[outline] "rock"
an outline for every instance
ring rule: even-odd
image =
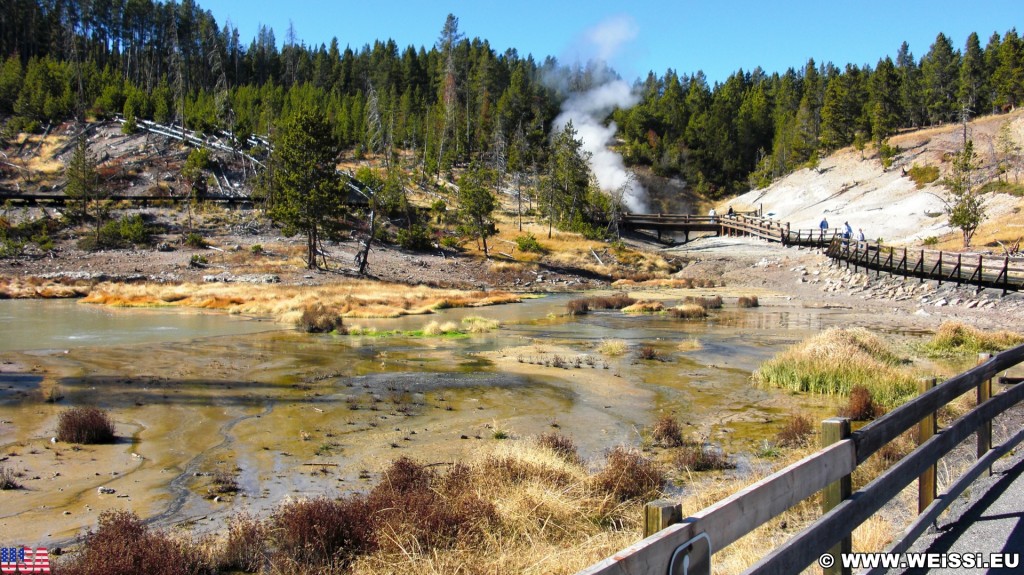
[[[104,487],[100,486],[97,490],[99,494],[112,494],[116,493],[116,489]]]
[[[932,303],[937,307],[942,307],[947,305],[948,303],[946,299],[942,298]]]
[[[63,515],[68,516],[66,515],[71,515],[71,512],[69,511],[65,511],[64,510]]]
[[[932,315],[923,309],[918,309],[914,314],[914,315],[924,317],[930,317],[928,316]]]

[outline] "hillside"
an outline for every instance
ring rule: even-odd
[[[739,210],[763,206],[764,213],[791,224],[793,229],[816,229],[824,216],[834,228],[848,221],[855,230],[862,228],[867,237],[898,245],[916,245],[931,237],[939,238],[941,247],[954,248],[961,244],[959,233],[948,226],[942,199],[946,193],[941,181],[950,171],[948,155],[960,148],[962,141],[962,125],[948,125],[905,133],[890,138],[890,144],[901,149],[891,168],[884,168],[875,148],[870,146],[862,153],[852,148],[846,148],[823,159],[816,168],[804,168],[777,181],[767,188],[753,191],[716,206],[722,213],[730,204]],[[999,250],[993,240],[1012,241],[1024,235],[1024,222],[1019,215],[1024,199],[1010,195],[993,193],[986,200],[988,218],[976,235],[975,246],[990,245]],[[1009,121],[1017,144],[1024,144],[1024,111],[1019,110],[1008,115],[988,116],[970,123],[968,129],[983,166],[984,182],[996,176],[996,139],[1002,125]],[[939,180],[919,188],[906,172],[914,166],[938,166],[940,173]]]

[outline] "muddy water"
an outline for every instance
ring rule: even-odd
[[[748,379],[758,364],[786,346],[830,326],[849,323],[844,310],[806,310],[780,302],[753,310],[725,309],[703,323],[601,311],[574,319],[562,315],[567,297],[555,296],[514,305],[470,310],[449,310],[433,316],[359,322],[383,329],[417,330],[430,321],[457,321],[470,314],[501,320],[500,330],[463,339],[396,337],[309,336],[268,323],[226,316],[144,310],[111,310],[62,302],[0,302],[0,464],[20,472],[24,489],[4,492],[0,518],[0,543],[54,545],[82,533],[104,509],[130,509],[160,524],[195,522],[199,527],[219,525],[226,516],[244,510],[264,514],[284,498],[366,489],[390,460],[403,455],[431,462],[455,459],[500,440],[496,436],[526,437],[554,429],[573,437],[585,456],[595,461],[611,445],[640,443],[639,430],[665,411],[673,411],[692,433],[734,450],[748,450],[776,431],[789,413],[823,414],[832,408],[827,400],[810,400],[753,388]],[[51,441],[62,408],[91,404],[111,411],[121,439],[116,445],[77,447]],[[634,353],[604,358],[595,349],[604,339],[655,346],[661,360],[639,361]],[[219,494],[213,479],[218,471],[236,476],[239,494]],[[679,342],[699,339],[702,350],[682,352]],[[56,404],[41,401],[46,392],[63,397]],[[551,366],[556,356],[567,366]]]

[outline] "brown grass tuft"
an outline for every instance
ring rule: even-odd
[[[569,463],[576,464],[581,464],[582,460],[575,444],[571,438],[557,433],[544,433],[537,438],[536,444],[540,447],[551,451],[564,460]]]
[[[700,305],[689,303],[691,304],[683,304],[669,309],[668,312],[671,317],[679,319],[703,319],[709,316],[706,308]]]
[[[759,307],[758,296],[742,296],[738,298],[738,306],[741,308],[750,308]]]
[[[736,467],[729,459],[727,455],[701,443],[691,443],[683,446],[673,457],[673,465],[680,470],[687,470],[693,472],[732,469]]]
[[[304,309],[298,321],[298,327],[308,333],[325,333],[336,332],[343,333],[343,321],[340,315],[333,311],[329,310],[323,305],[319,303],[314,303]]]
[[[664,304],[659,301],[639,301],[631,305],[622,308],[623,313],[656,313],[664,310]]]
[[[857,385],[852,388],[850,394],[847,405],[839,410],[838,416],[847,417],[856,421],[863,421],[875,418],[884,414],[884,409],[874,403],[870,390],[863,386]]]

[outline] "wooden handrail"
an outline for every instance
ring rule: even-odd
[[[925,392],[843,440],[836,442],[721,501],[685,519],[582,571],[577,575],[635,575],[643,573],[662,574],[669,570],[669,563],[683,544],[702,534],[709,540],[712,552],[717,552],[789,508],[850,473],[870,455],[931,413],[1000,372],[1024,362],[1023,345],[1003,352],[970,370],[960,374]],[[789,573],[801,570],[850,534],[857,527],[958,444],[991,421],[996,416],[1024,399],[1024,385],[1017,385],[985,401],[938,434],[925,441],[911,453],[749,569],[748,574]],[[934,503],[925,510],[932,514]],[[979,454],[987,462],[991,456]]]

